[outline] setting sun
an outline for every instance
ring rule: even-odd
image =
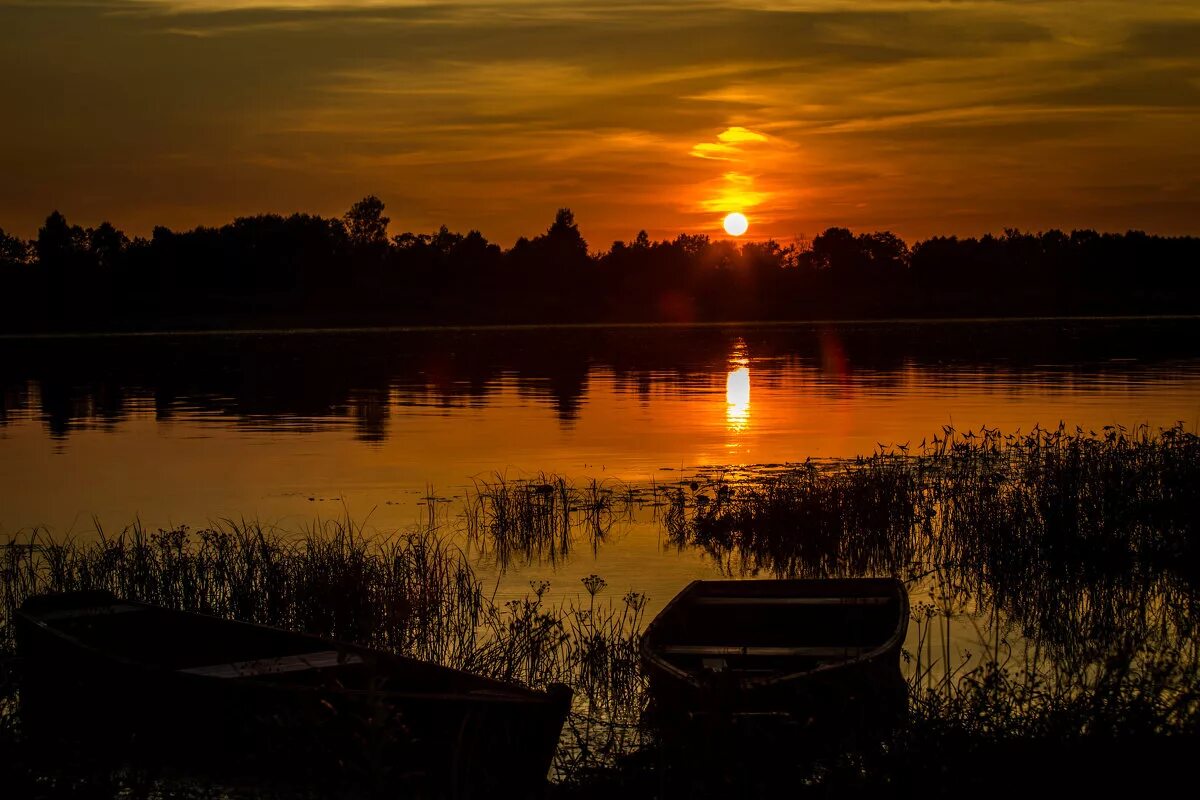
[[[735,236],[739,236],[745,233],[748,228],[748,220],[744,214],[737,212],[727,214],[723,221],[724,229],[729,235]]]

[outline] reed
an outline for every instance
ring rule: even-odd
[[[498,605],[484,595],[480,581],[463,552],[440,537],[432,526],[404,534],[368,536],[350,520],[325,522],[297,535],[249,522],[227,522],[205,530],[148,531],[138,524],[113,536],[57,541],[36,530],[0,548],[0,735],[16,731],[13,613],[27,597],[42,592],[102,589],[145,602],[332,637],[533,686],[563,681],[577,690],[574,713],[561,749],[559,770],[567,771],[600,763],[629,748],[628,737],[635,734],[645,686],[637,655],[646,597],[632,592],[617,600],[603,597],[605,582],[596,575],[584,581],[589,604],[551,603],[548,583],[534,584],[525,598]]]
[[[99,528],[96,538],[56,540],[36,530],[0,548],[0,581],[3,605],[0,617],[0,648],[12,649],[12,613],[26,597],[39,592],[103,589],[158,605],[319,634],[446,663],[456,663],[474,649],[474,637],[483,604],[480,582],[459,552],[430,531],[367,537],[352,521],[322,522],[303,535],[287,534],[252,522],[229,522],[204,530],[179,529],[148,531],[138,523],[112,537]]]
[[[464,499],[462,514],[467,540],[491,558],[502,571],[511,565],[544,564],[553,565],[566,558],[583,541],[594,554],[617,524],[631,520],[635,510],[644,504],[642,489],[616,481],[601,482],[594,479],[577,485],[559,476],[542,474],[530,479],[511,479],[498,473],[487,479],[477,479]]]
[[[669,539],[679,547],[700,547],[729,575],[773,574],[782,577],[894,574],[909,577],[943,570],[947,587],[957,598],[1000,610],[1027,634],[1067,655],[1093,655],[1126,630],[1161,630],[1173,635],[1194,635],[1200,616],[1200,540],[1195,509],[1200,508],[1200,437],[1177,426],[1163,430],[1109,428],[1100,433],[1037,429],[1021,436],[990,429],[962,434],[949,428],[917,449],[883,448],[871,456],[845,461],[816,463],[728,482],[718,476],[693,492],[674,490],[663,520]]]

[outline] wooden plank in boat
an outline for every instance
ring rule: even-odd
[[[714,597],[697,597],[693,602],[697,605],[724,606],[771,606],[784,605],[813,606],[859,605],[884,605],[890,602],[893,598],[885,597],[729,597]]]
[[[328,650],[324,651],[261,659],[178,669],[183,673],[226,679],[292,672],[332,667],[350,664],[362,663],[363,659],[357,654]]]
[[[661,647],[661,652],[668,655],[692,655],[704,657],[729,656],[794,657],[826,658],[841,657],[855,657],[870,651],[871,648],[827,646],[823,647],[807,646],[792,647],[782,646],[693,645],[666,645]]]
[[[41,612],[36,614],[36,619],[43,621],[61,620],[144,611],[145,606],[118,603],[105,605],[69,608],[56,611]]]

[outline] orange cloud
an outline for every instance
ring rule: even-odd
[[[400,229],[477,228],[502,243],[543,230],[559,206],[572,206],[586,236],[596,247],[646,228],[653,236],[720,230],[717,212],[754,208],[753,235],[785,239],[832,225],[891,229],[910,239],[935,233],[973,234],[1006,226],[1140,228],[1162,233],[1192,233],[1200,216],[1200,18],[1193,2],[1130,3],[1116,0],[1042,0],[1020,4],[923,0],[673,0],[649,4],[577,0],[53,0],[0,2],[0,93],[6,101],[0,144],[0,228],[29,237],[53,207],[84,226],[108,218],[132,234],[148,234],[156,223],[183,228],[265,211],[337,214],[366,193],[381,195]]]

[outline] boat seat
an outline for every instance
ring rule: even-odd
[[[40,612],[36,615],[37,619],[42,621],[65,620],[125,613],[144,611],[145,606],[120,603],[102,605],[68,608],[55,611]]]
[[[363,663],[363,659],[359,655],[335,650],[322,651],[259,659],[185,668],[179,669],[178,672],[209,677],[226,679],[258,676],[318,669],[354,664]]]
[[[823,647],[809,646],[792,647],[784,646],[697,645],[664,645],[660,650],[665,654],[699,656],[703,658],[711,658],[735,656],[784,657],[830,658],[853,658],[868,652],[873,648],[827,646]]]
[[[696,598],[693,604],[712,606],[803,606],[884,605],[892,601],[891,597],[868,596],[864,597],[725,597],[714,596]]]

